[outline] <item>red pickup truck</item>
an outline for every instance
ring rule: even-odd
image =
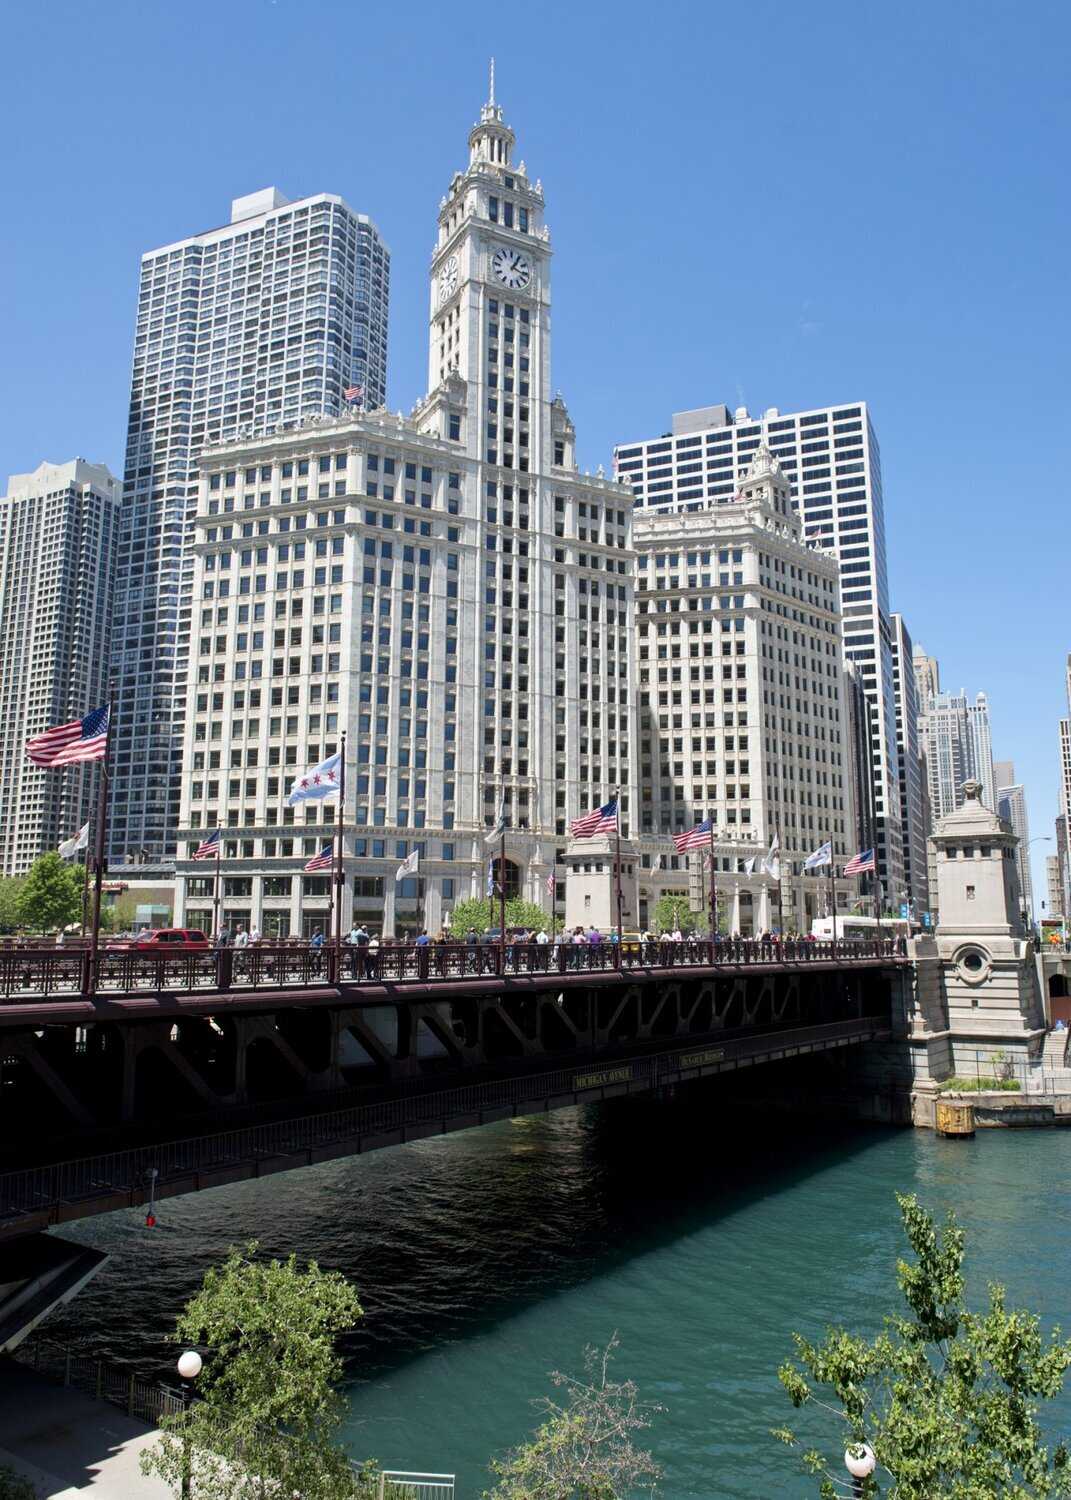
[[[197,929],[162,928],[146,931],[133,938],[112,939],[107,942],[107,951],[116,953],[130,951],[141,953],[165,955],[171,953],[206,953],[212,950],[207,934]]]

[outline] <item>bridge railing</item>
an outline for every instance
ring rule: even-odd
[[[170,1182],[196,1186],[200,1176],[238,1168],[249,1162],[293,1158],[295,1164],[339,1143],[391,1135],[411,1127],[434,1126],[453,1116],[478,1117],[489,1111],[509,1111],[527,1102],[587,1093],[598,1098],[605,1083],[624,1079],[631,1088],[654,1088],[679,1073],[683,1058],[692,1057],[697,1068],[709,1056],[695,1040],[661,1052],[633,1055],[602,1066],[598,1057],[572,1060],[557,1069],[408,1095],[403,1098],[351,1105],[319,1114],[238,1127],[219,1133],[133,1147],[99,1155],[0,1174],[0,1221],[32,1214],[58,1204],[69,1206],[105,1197],[134,1205],[148,1200],[150,1180],[159,1194]],[[801,1027],[717,1037],[717,1050],[729,1049],[734,1067],[776,1049],[784,1053],[798,1044],[828,1045],[888,1027],[888,1017],[872,1016]]]
[[[339,954],[333,948],[259,943],[245,948],[175,953],[133,949],[101,953],[93,992],[96,996],[310,988],[362,982],[392,983],[586,973],[703,967],[778,966],[897,958],[905,954],[903,939],[818,941],[803,939],[689,939],[681,941],[528,943],[386,944],[376,950],[346,943]],[[74,999],[87,995],[88,956],[84,951],[42,947],[0,949],[0,1002],[15,1003],[33,998]]]

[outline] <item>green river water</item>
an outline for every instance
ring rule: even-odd
[[[162,1204],[159,1229],[147,1232],[140,1215],[123,1213],[73,1226],[74,1235],[114,1251],[114,1259],[52,1328],[159,1371],[175,1309],[233,1241],[256,1235],[268,1251],[295,1251],[347,1272],[359,1287],[367,1317],[347,1344],[349,1436],[355,1450],[393,1467],[456,1472],[459,1500],[474,1500],[487,1482],[486,1456],[520,1439],[537,1419],[530,1401],[548,1390],[547,1370],[580,1370],[583,1346],[620,1336],[618,1370],[666,1408],[647,1436],[665,1474],[661,1493],[671,1500],[813,1496],[815,1489],[768,1431],[793,1416],[775,1378],[793,1329],[815,1336],[831,1321],[872,1332],[895,1301],[894,1264],[903,1244],[894,1192],[914,1191],[936,1211],[954,1207],[967,1229],[972,1298],[981,1298],[987,1277],[1005,1281],[1012,1302],[1032,1306],[1049,1322],[1071,1325],[1071,1135],[1058,1130],[986,1132],[969,1143],[940,1141],[929,1133],[771,1120],[761,1127],[715,1115],[697,1095],[674,1103],[623,1101],[507,1123]],[[1052,1435],[1071,1429],[1071,1397],[1050,1410]]]

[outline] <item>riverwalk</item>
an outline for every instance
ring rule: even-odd
[[[161,1479],[142,1476],[139,1465],[140,1453],[157,1439],[157,1430],[108,1403],[47,1380],[22,1364],[4,1359],[0,1363],[0,1466],[6,1466],[33,1483],[37,1500],[78,1500],[90,1491],[94,1500],[168,1500],[173,1491]]]

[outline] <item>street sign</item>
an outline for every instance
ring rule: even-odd
[[[900,919],[908,919],[910,914],[909,903],[901,903],[899,910]]]
[[[922,914],[922,922],[924,928],[930,928],[932,925],[932,916],[931,912],[927,911]]]

